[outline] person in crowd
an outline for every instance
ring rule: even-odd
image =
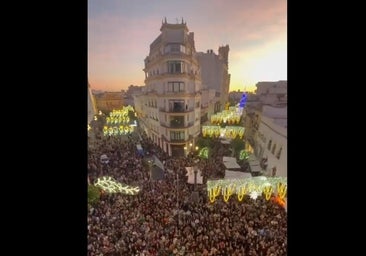
[[[135,132],[129,136],[124,138],[99,136],[93,143],[88,152],[88,178],[90,183],[94,183],[97,178],[103,176],[111,176],[119,182],[133,186],[138,186],[142,189],[137,195],[113,194],[103,193],[99,202],[89,208],[87,217],[88,229],[88,256],[115,256],[119,255],[138,256],[167,256],[176,255],[193,256],[197,255],[206,256],[245,256],[249,255],[266,256],[274,255],[279,256],[287,255],[287,214],[285,209],[272,200],[267,200],[263,197],[258,197],[255,201],[247,195],[240,203],[234,195],[226,202],[219,196],[214,203],[210,203],[204,185],[196,185],[200,196],[198,202],[191,200],[193,185],[187,183],[187,179],[185,167],[198,164],[204,178],[204,183],[209,179],[213,178],[218,179],[224,176],[225,168],[222,162],[222,152],[216,144],[216,150],[211,159],[201,160],[196,163],[194,158],[171,158],[151,141],[143,132]],[[165,179],[157,181],[150,180],[148,167],[144,164],[144,157],[139,154],[136,149],[136,144],[141,144],[145,152],[150,155],[154,155],[162,161],[166,170]],[[110,161],[107,166],[99,161],[101,154],[107,155]]]

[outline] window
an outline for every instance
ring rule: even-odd
[[[168,73],[172,74],[175,73],[183,73],[184,69],[184,62],[182,61],[168,61]]]
[[[168,82],[168,92],[183,92],[185,89],[184,82]]]
[[[170,134],[170,139],[173,140],[184,140],[185,138],[185,132],[183,131],[171,131]]]
[[[171,116],[170,119],[170,127],[184,127],[184,116]]]
[[[169,100],[169,111],[172,112],[184,112],[184,108],[185,104],[184,100]]]
[[[200,101],[197,101],[196,104],[196,108],[199,108],[200,106]]]
[[[185,46],[180,44],[170,44],[165,46],[165,53],[185,53]]]
[[[271,150],[272,140],[269,140],[268,146],[267,149],[270,150]]]
[[[276,157],[278,158],[276,159],[280,159],[281,154],[282,150],[282,148],[281,146],[277,153]]]
[[[178,44],[173,44],[175,45],[170,45],[170,52],[179,52],[180,50],[180,48]]]
[[[271,152],[272,152],[273,156],[275,154],[276,146],[276,144],[274,144]]]

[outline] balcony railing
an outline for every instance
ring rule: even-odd
[[[160,113],[161,112],[170,113],[187,113],[192,112],[195,110],[192,108],[187,108],[189,109],[181,108],[171,108],[167,109],[163,108],[159,108]]]
[[[182,138],[184,139],[180,138],[178,139],[172,138],[170,139],[168,138],[164,135],[162,135],[162,139],[166,141],[166,142],[175,143],[182,143],[180,144],[186,143],[190,141],[192,141],[193,137],[192,135],[189,135],[188,138]]]
[[[169,141],[174,142],[179,142],[177,143],[181,142],[181,143],[185,142],[185,141],[184,137],[183,139],[181,138],[177,139],[179,138],[171,138],[171,140]]]
[[[170,122],[169,124],[164,122],[160,122],[160,124],[161,126],[169,129],[169,128],[172,129],[178,129],[176,128],[186,129],[194,126],[194,122],[192,121],[187,123],[182,124],[178,124],[173,122],[174,123]]]

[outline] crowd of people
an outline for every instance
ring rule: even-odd
[[[136,132],[128,136],[118,137],[100,137],[89,143],[88,160],[88,177],[91,184],[100,176],[110,176],[122,183],[140,187],[140,191],[137,195],[113,194],[103,193],[98,203],[90,207],[88,211],[88,246],[87,250],[89,256],[115,256],[120,255],[137,256],[159,255],[163,256],[178,255],[192,256],[197,255],[233,255],[280,256],[287,255],[287,214],[285,209],[271,200],[267,200],[263,197],[259,197],[255,200],[247,196],[240,202],[235,197],[231,197],[228,202],[224,202],[220,197],[213,203],[209,202],[206,189],[204,184],[195,186],[187,183],[186,166],[198,165],[202,171],[204,183],[211,178],[224,178],[225,168],[222,162],[222,153],[217,145],[217,153],[207,160],[197,160],[191,157],[171,158],[151,141],[143,132]],[[151,180],[149,174],[149,167],[144,164],[144,156],[137,152],[136,147],[137,142],[142,145],[145,155],[154,155],[164,163],[165,179],[156,181]],[[100,163],[100,157],[104,153],[110,158],[108,164]],[[192,200],[192,192],[195,188],[198,194],[198,200]]]

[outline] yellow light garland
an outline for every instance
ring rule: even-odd
[[[282,183],[277,183],[277,193],[279,197],[280,197],[283,201],[285,197],[287,192],[287,185]]]
[[[229,186],[225,187],[224,191],[223,189],[223,193],[224,201],[227,202],[228,202],[229,199],[231,195],[232,195],[235,188],[235,184],[230,184]]]
[[[216,186],[209,189],[209,198],[211,203],[213,203],[218,195],[219,195],[221,188],[221,186]]]
[[[241,202],[243,200],[244,196],[247,192],[247,186],[245,185],[241,187],[240,186],[239,193],[237,195],[239,201]]]
[[[271,197],[273,189],[272,186],[267,186],[263,188],[263,192],[265,195],[266,200],[268,201]]]
[[[215,197],[217,197],[219,195],[221,188],[221,186],[216,186],[214,192]]]
[[[209,191],[209,198],[211,203],[213,203],[215,201],[216,197],[215,192],[215,188],[211,188]]]

